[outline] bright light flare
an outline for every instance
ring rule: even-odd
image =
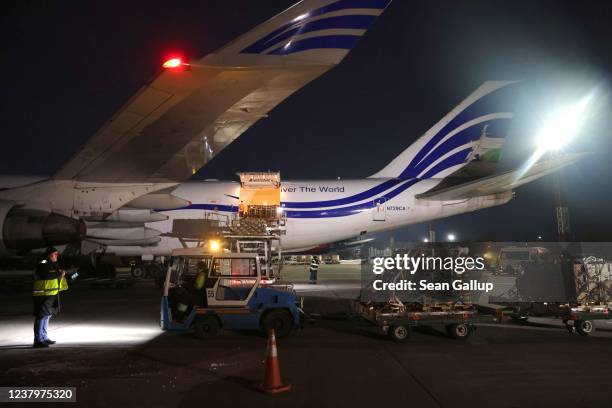
[[[457,239],[456,238],[455,234],[451,233],[450,232],[447,236],[447,240],[451,242],[453,242]]]
[[[209,243],[209,247],[212,252],[216,252],[220,250],[221,246],[220,242],[216,240],[211,240]]]
[[[584,121],[587,108],[593,96],[593,93],[582,99],[577,103],[563,108],[550,115],[546,119],[542,128],[537,134],[536,139],[538,145],[538,149],[544,152],[552,150],[558,150],[564,147],[579,131]]]
[[[587,116],[587,110],[597,91],[593,91],[576,103],[560,109],[551,114],[545,119],[541,128],[536,137],[537,149],[521,167],[520,172],[516,175],[516,180],[520,180],[547,152],[552,151],[557,152],[567,145],[579,132]]]

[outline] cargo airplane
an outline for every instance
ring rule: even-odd
[[[0,254],[8,258],[40,247],[78,242],[122,256],[166,256],[175,248],[197,244],[198,237],[191,236],[198,220],[234,218],[241,206],[241,184],[233,181],[186,181],[231,142],[290,95],[338,64],[388,5],[391,0],[304,0],[260,25],[215,52],[197,60],[168,59],[161,73],[126,103],[71,160],[49,179],[1,179],[5,188],[0,191]],[[526,171],[494,172],[511,118],[518,84],[504,81],[490,81],[480,87],[379,172],[361,180],[280,181],[277,203],[286,225],[280,244],[285,252],[313,251],[370,233],[501,205],[512,199],[514,189],[578,160],[577,154],[536,163]]]

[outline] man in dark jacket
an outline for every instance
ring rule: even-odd
[[[310,274],[309,283],[312,284],[316,284],[317,282],[317,274],[319,265],[319,261],[317,257],[313,256],[310,266]]]
[[[64,271],[60,269],[58,264],[59,252],[54,247],[50,247],[45,251],[43,259],[36,265],[35,278],[33,288],[33,302],[34,306],[33,311],[35,317],[34,328],[34,348],[48,347],[56,342],[48,339],[48,326],[51,316],[59,312],[60,304],[60,292],[68,289]]]

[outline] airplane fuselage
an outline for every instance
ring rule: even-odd
[[[281,185],[281,206],[286,217],[286,234],[281,237],[283,251],[294,252],[306,250],[320,245],[352,238],[357,236],[396,228],[503,204],[511,200],[512,194],[494,195],[454,201],[426,201],[414,198],[417,194],[428,191],[442,180],[436,179],[419,180],[373,179],[357,180],[335,180],[283,181]],[[240,184],[236,182],[214,181],[196,181],[181,184],[172,194],[193,203],[188,207],[164,212],[170,219],[146,224],[166,235],[172,235],[173,225],[176,220],[215,218],[221,220],[234,218],[239,206]],[[109,248],[110,252],[126,253],[126,251],[166,256],[172,249],[182,247],[178,238],[161,235],[163,240],[154,246],[134,248],[125,247]]]

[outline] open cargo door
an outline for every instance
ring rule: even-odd
[[[238,173],[241,184],[239,200],[240,200],[239,213],[240,218],[254,218],[268,220],[275,220],[280,218],[280,172],[249,172],[247,173]]]

